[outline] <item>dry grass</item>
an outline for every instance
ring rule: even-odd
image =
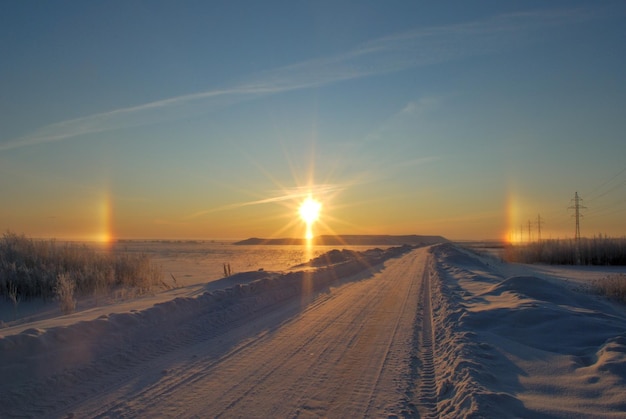
[[[520,245],[511,245],[506,247],[504,253],[504,259],[509,262],[528,263],[566,264],[573,265],[626,265],[626,238],[612,238],[599,236],[592,238],[582,238],[577,241],[572,239],[566,240],[550,240]]]
[[[74,295],[75,284],[67,273],[63,273],[58,275],[55,290],[60,306],[61,310],[64,314],[68,314],[74,312],[76,305],[76,301]]]
[[[597,293],[622,302],[626,303],[626,274],[613,274],[599,280],[594,281],[592,284],[592,290]]]
[[[120,288],[132,289],[134,293],[143,293],[162,283],[162,275],[160,269],[153,264],[146,254],[134,255],[97,252],[83,245],[71,244],[58,244],[54,240],[46,241],[33,240],[22,235],[7,232],[0,239],[0,295],[13,301],[17,299],[26,300],[35,298],[67,300],[67,309],[71,307],[69,296],[90,294],[95,295],[113,291]]]

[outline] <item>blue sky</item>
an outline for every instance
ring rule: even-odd
[[[453,239],[507,238],[528,240],[528,221],[532,220],[531,238],[536,239],[538,214],[542,215],[542,237],[572,237],[574,230],[570,200],[578,190],[586,208],[581,225],[583,235],[626,235],[626,117],[625,2],[590,2],[449,2],[434,6],[426,2],[243,2],[163,1],[54,2],[10,1],[0,4],[0,42],[3,58],[0,69],[0,228],[39,237],[78,238],[231,238],[302,235],[296,207],[310,193],[322,202],[322,214],[314,233],[440,234]]]

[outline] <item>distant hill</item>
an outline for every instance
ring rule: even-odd
[[[443,237],[439,236],[402,235],[323,235],[314,238],[311,244],[318,245],[331,245],[335,246],[346,245],[368,245],[391,246],[397,246],[406,244],[411,245],[426,245],[445,242],[449,241]],[[306,239],[294,238],[274,238],[270,239],[262,238],[250,238],[234,243],[236,245],[302,245],[306,243]]]

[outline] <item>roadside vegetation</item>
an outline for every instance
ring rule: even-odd
[[[626,238],[600,237],[563,240],[549,240],[519,245],[509,245],[504,248],[504,258],[507,262],[559,264],[566,265],[626,265]],[[590,285],[589,290],[594,293],[605,296],[611,299],[626,303],[626,274],[613,274],[601,279],[593,281]]]
[[[40,298],[44,300],[58,300],[63,313],[73,312],[75,305],[75,297],[86,295],[103,295],[119,289],[129,289],[138,294],[147,292],[162,283],[162,275],[160,269],[152,263],[147,255],[135,255],[99,252],[84,245],[68,243],[61,244],[53,240],[35,240],[8,231],[0,239],[0,296],[12,302],[16,310],[19,302]]]
[[[539,263],[573,265],[626,265],[626,238],[614,238],[598,236],[591,238],[582,238],[578,240],[568,239],[545,240],[540,242],[506,246],[504,250],[504,258],[507,262],[526,263]]]
[[[624,303],[626,303],[626,274],[613,274],[604,278],[594,281],[591,286],[591,290],[596,293]]]

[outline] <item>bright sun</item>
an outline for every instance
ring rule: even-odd
[[[310,240],[313,236],[312,231],[312,224],[318,220],[321,207],[321,203],[310,196],[302,202],[299,208],[299,214],[302,219],[306,225],[306,238]]]
[[[309,196],[306,200],[302,202],[299,209],[299,213],[303,221],[307,224],[313,223],[319,218],[319,214],[321,206],[321,203]]]

